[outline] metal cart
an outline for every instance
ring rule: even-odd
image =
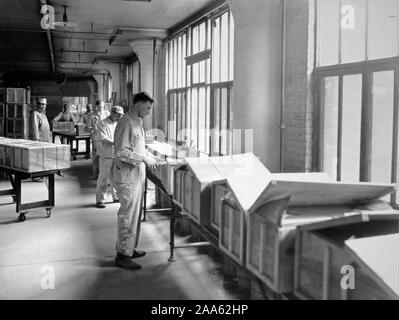
[[[18,221],[22,222],[26,220],[26,215],[30,209],[45,207],[47,217],[51,216],[52,209],[55,205],[55,174],[61,175],[59,170],[52,170],[40,172],[28,173],[8,168],[0,167],[0,170],[5,172],[12,186],[12,189],[0,190],[0,196],[11,195],[16,206],[16,211],[18,215]],[[22,180],[31,179],[36,179],[39,178],[48,178],[48,199],[40,201],[27,203],[21,203],[22,195],[22,187],[21,189]]]

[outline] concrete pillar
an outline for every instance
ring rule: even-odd
[[[281,85],[282,61],[281,57],[282,31],[282,9],[281,0],[227,0],[232,12],[235,24],[234,57],[234,86],[232,123],[233,129],[253,129],[253,151],[270,171],[278,173],[280,166],[280,131]]]
[[[154,86],[154,77],[157,73],[157,55],[161,44],[159,41],[150,39],[145,39],[143,40],[136,40],[131,42],[130,45],[137,56],[140,62],[140,85],[141,91],[145,91],[154,97],[156,90]],[[157,104],[155,104],[151,115],[147,116],[144,120],[144,125],[147,130],[155,127],[154,119],[157,118],[153,115],[157,112]],[[154,55],[154,50],[155,52],[155,58]]]
[[[93,76],[97,83],[98,92],[97,90],[98,98],[96,99],[103,100],[104,100],[104,93],[103,91],[104,85],[103,83],[104,79],[102,74],[97,74],[93,75]]]

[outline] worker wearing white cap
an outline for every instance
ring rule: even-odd
[[[140,265],[132,261],[132,259],[144,256],[146,252],[136,250],[139,235],[140,225],[140,218],[142,209],[146,170],[146,166],[152,169],[157,165],[156,159],[146,150],[144,137],[145,137],[142,118],[150,114],[154,100],[146,92],[142,92],[135,95],[132,108],[124,116],[119,122],[116,127],[114,139],[115,157],[115,165],[114,178],[115,186],[120,203],[120,208],[117,215],[117,227],[118,235],[116,246],[117,256],[116,254],[115,262],[118,267],[134,270],[141,269]]]
[[[46,98],[42,97],[37,100],[35,109],[32,113],[30,117],[30,121],[29,136],[31,140],[45,142],[51,142],[50,127],[46,114],[45,114],[47,102]]]
[[[114,133],[117,124],[124,114],[123,108],[120,106],[113,106],[109,117],[99,122],[97,128],[97,136],[98,144],[97,153],[99,156],[99,175],[97,180],[96,199],[96,206],[99,208],[105,208],[105,202],[107,194],[107,186],[109,181],[110,183],[113,201],[118,202],[119,201],[114,187],[113,179],[114,157]]]
[[[108,110],[104,110],[104,103],[101,99],[95,102],[95,108],[94,112],[90,115],[89,128],[91,133],[92,147],[92,156],[93,160],[92,164],[93,170],[93,177],[97,180],[99,173],[99,157],[97,153],[98,142],[97,139],[97,129],[99,122],[107,118],[110,114]]]

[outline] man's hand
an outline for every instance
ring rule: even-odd
[[[103,145],[106,146],[112,146],[115,144],[111,141],[107,140],[102,140]]]
[[[154,158],[150,157],[145,157],[144,160],[145,163],[148,168],[152,170],[156,169],[158,165],[157,161]]]

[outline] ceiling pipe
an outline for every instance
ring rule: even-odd
[[[58,49],[60,50],[56,50],[56,52],[67,53],[97,53],[106,54],[108,53],[108,49],[107,49],[104,51],[99,51],[83,50],[72,50]]]
[[[52,32],[60,33],[77,34],[81,34],[100,35],[108,36],[119,35],[116,33],[106,33],[96,32],[78,31],[58,30],[53,29]],[[13,32],[25,32],[40,33],[44,33],[48,30],[29,28],[10,28],[2,27],[1,26],[0,31]],[[43,1],[45,0],[40,0]]]
[[[50,29],[45,29],[46,33],[49,50],[51,62],[52,70],[54,76],[56,72],[56,71],[54,54],[51,34]],[[47,4],[46,0],[40,0],[41,5],[47,5]]]

